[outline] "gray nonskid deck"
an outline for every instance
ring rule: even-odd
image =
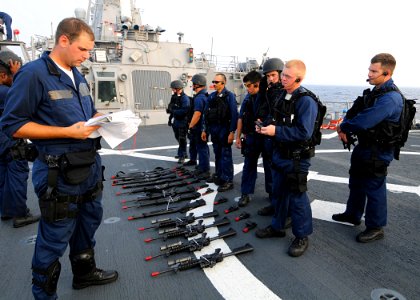
[[[310,238],[310,248],[301,258],[292,258],[287,255],[287,249],[293,237],[289,229],[285,238],[255,239],[254,230],[246,234],[241,231],[246,221],[234,222],[233,218],[243,211],[251,213],[251,219],[261,227],[267,226],[271,218],[258,216],[255,211],[266,204],[263,180],[263,174],[259,174],[255,193],[249,206],[226,216],[233,221],[231,225],[238,232],[237,236],[225,240],[231,249],[248,242],[254,246],[254,252],[238,256],[239,260],[253,275],[259,281],[281,299],[369,299],[373,289],[380,288],[395,290],[409,299],[416,299],[420,293],[420,280],[419,227],[420,195],[407,188],[408,192],[388,192],[388,225],[385,229],[385,239],[369,244],[356,244],[355,237],[365,226],[354,227],[314,218],[314,232]],[[115,192],[119,190],[108,179],[105,183],[103,202],[104,210],[103,223],[96,234],[97,244],[95,249],[98,267],[119,270],[120,276],[118,281],[109,285],[76,291],[71,288],[72,276],[67,251],[61,260],[62,268],[58,291],[59,299],[221,299],[227,296],[215,288],[204,272],[198,268],[174,274],[166,274],[154,279],[150,276],[151,272],[166,269],[166,259],[158,258],[149,262],[144,261],[144,257],[159,252],[162,241],[144,244],[143,239],[157,233],[153,231],[139,233],[137,227],[150,225],[150,218],[133,221],[126,220],[129,215],[156,209],[156,207],[123,211]],[[176,166],[173,157],[177,151],[172,147],[176,143],[168,126],[140,127],[136,140],[126,141],[119,149],[124,151],[111,153],[105,142],[102,156],[107,179],[121,169],[126,172]],[[0,264],[2,272],[0,283],[0,299],[31,299],[31,274],[30,267],[33,250],[33,241],[37,228],[36,224],[17,229],[12,228],[10,221],[0,223]],[[394,161],[389,170],[388,183],[400,186],[417,187],[417,192],[420,185],[419,167],[420,137],[419,132],[414,132],[403,150],[417,155],[402,154],[400,161]],[[309,181],[309,196],[312,201],[318,200],[326,206],[330,203],[345,204],[348,193],[347,184],[339,182],[328,182],[318,176]],[[350,154],[345,152],[324,153],[320,152],[312,161],[311,171],[335,178],[347,178]],[[241,172],[234,177],[235,189],[222,194],[230,199],[228,203],[214,207],[221,212],[234,203],[233,199],[240,195]],[[233,294],[228,295],[233,299],[247,299],[247,291],[235,289],[235,278],[231,278]],[[336,138],[323,141],[319,149],[343,149]],[[39,212],[32,187],[30,183],[28,206],[34,211]],[[216,265],[211,272],[222,276],[223,265],[230,263],[227,257],[225,262]],[[234,150],[234,164],[244,162],[238,150]],[[185,253],[174,256],[178,258],[190,255]],[[149,148],[161,147],[157,151]],[[151,150],[138,151],[147,148]]]

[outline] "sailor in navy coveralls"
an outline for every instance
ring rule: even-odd
[[[394,147],[386,144],[384,134],[380,140],[374,138],[384,132],[388,134],[392,132],[387,124],[398,124],[400,119],[403,106],[403,98],[391,79],[396,63],[395,58],[387,53],[382,53],[373,57],[369,68],[368,82],[376,87],[366,95],[367,99],[363,101],[369,104],[359,109],[356,103],[348,112],[342,123],[336,128],[340,139],[347,143],[347,134],[357,134],[358,143],[352,152],[349,183],[350,192],[345,212],[331,216],[334,220],[359,225],[365,211],[365,220],[366,230],[357,235],[356,240],[362,243],[370,242],[384,237],[383,227],[387,224],[387,210],[386,181],[387,169],[394,157]]]
[[[73,288],[79,289],[94,285],[105,284],[115,281],[119,274],[115,271],[106,271],[96,268],[94,256],[95,239],[94,235],[101,222],[103,210],[101,205],[103,172],[100,157],[95,151],[100,147],[98,141],[87,137],[99,126],[84,126],[85,122],[98,114],[94,107],[86,81],[76,68],[87,58],[94,45],[94,35],[89,26],[75,17],[62,20],[57,28],[55,46],[51,53],[45,52],[40,59],[27,64],[16,74],[14,83],[7,96],[14,101],[7,101],[1,125],[8,136],[20,138],[30,138],[37,147],[39,155],[33,166],[33,185],[40,202],[41,218],[32,262],[33,280],[33,294],[36,299],[57,299],[56,288],[61,269],[59,259],[70,244],[70,258],[73,274]]]
[[[265,228],[256,230],[256,234],[258,238],[279,237],[285,237],[285,231],[286,219],[289,214],[292,221],[292,231],[295,237],[288,251],[289,255],[295,257],[302,255],[308,247],[308,236],[313,232],[311,206],[306,192],[308,171],[311,164],[310,159],[314,154],[314,147],[305,148],[306,141],[310,140],[314,131],[314,127],[318,111],[318,105],[311,96],[304,95],[298,98],[299,94],[307,91],[300,84],[306,74],[306,68],[303,62],[299,60],[292,60],[287,62],[281,74],[281,79],[284,89],[281,98],[275,105],[275,124],[260,128],[256,127],[257,131],[270,136],[274,136],[274,149],[272,162],[273,176],[273,197],[277,198],[274,216],[270,225]]]

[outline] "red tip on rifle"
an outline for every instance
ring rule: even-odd
[[[143,227],[138,228],[139,231],[144,231],[146,229]]]
[[[247,227],[245,227],[242,231],[245,233],[249,232],[249,228]]]
[[[144,242],[148,243],[154,240],[152,238],[148,238],[144,240]]]
[[[115,179],[116,177],[117,176],[113,175],[112,174],[111,179]]]
[[[127,206],[122,206],[122,209],[127,209],[129,207]]]
[[[219,198],[221,199],[217,199],[214,201],[214,205],[216,205],[227,202],[229,200],[226,198]]]
[[[127,188],[127,185],[123,185],[122,187],[123,189]]]
[[[159,272],[152,272],[151,275],[153,277],[155,277],[159,275],[161,273]]]
[[[154,257],[152,256],[147,256],[146,258],[145,256],[145,261],[148,261],[152,259]],[[152,276],[153,276],[153,275],[152,274]]]
[[[116,186],[116,183],[114,182],[113,181],[112,186]]]
[[[129,221],[134,220],[134,217],[133,216],[129,216],[128,219]]]
[[[119,202],[123,203],[127,203],[125,202],[128,200],[124,199]]]
[[[236,216],[234,220],[237,222],[241,220],[242,219],[238,216],[237,218]]]
[[[122,192],[117,192],[116,194],[117,196],[122,194],[120,193]]]

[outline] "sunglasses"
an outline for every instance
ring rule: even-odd
[[[221,81],[212,81],[213,84],[224,83]]]

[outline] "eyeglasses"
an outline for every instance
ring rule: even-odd
[[[221,81],[212,81],[213,84],[224,83]]]

